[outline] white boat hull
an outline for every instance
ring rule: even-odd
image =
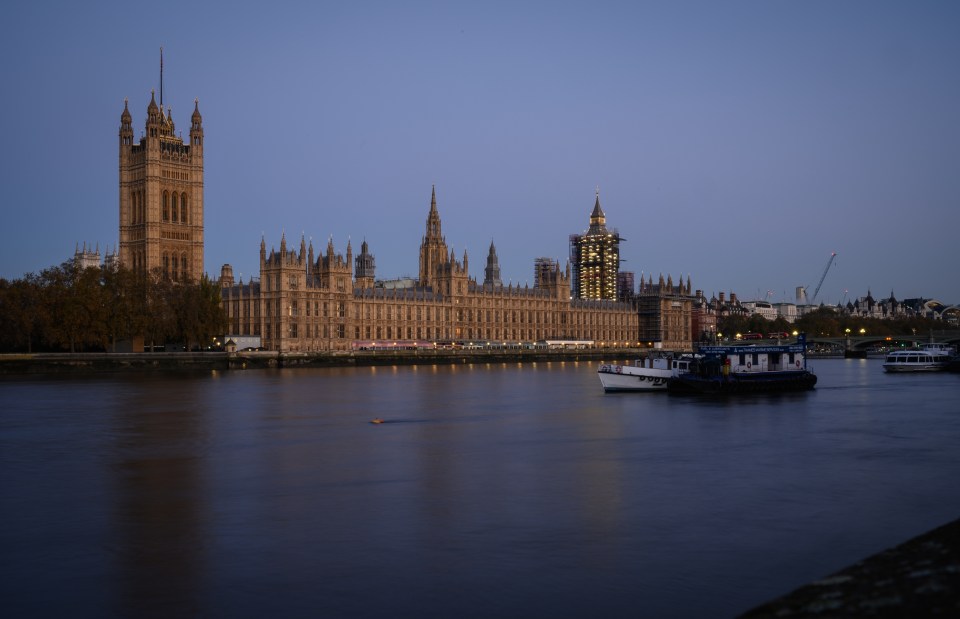
[[[603,387],[606,392],[626,391],[666,391],[667,381],[673,374],[672,370],[666,369],[643,368],[639,367],[604,364],[599,367],[598,374]]]
[[[933,372],[946,370],[948,364],[942,363],[886,363],[882,366],[886,372],[891,373],[922,372]]]

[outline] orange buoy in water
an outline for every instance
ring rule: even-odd
[[[381,419],[382,418],[377,417],[370,421],[370,423],[375,424],[381,424],[385,422]]]

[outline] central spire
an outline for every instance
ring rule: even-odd
[[[438,266],[454,260],[447,256],[447,247],[442,234],[441,221],[437,207],[435,185],[431,189],[431,202],[426,224],[425,234],[422,241],[420,251],[420,266],[419,281],[421,286],[428,287],[433,284]]]
[[[441,226],[440,217],[437,208],[436,200],[435,185],[432,186],[430,212],[429,210],[426,226],[426,234],[427,238],[441,237]]]

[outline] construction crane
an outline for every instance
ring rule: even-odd
[[[814,292],[813,296],[810,300],[811,304],[815,301],[827,274],[837,254],[836,252],[832,252],[830,257],[825,267],[822,275]]]

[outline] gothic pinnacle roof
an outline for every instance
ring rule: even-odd
[[[590,219],[589,234],[606,234],[607,232],[605,225],[605,216],[599,202],[599,190],[597,190],[595,204]]]
[[[599,200],[599,192],[597,192],[596,197],[595,203],[593,211],[591,215],[591,219],[599,218],[600,219],[605,219],[605,216],[602,210]]]

